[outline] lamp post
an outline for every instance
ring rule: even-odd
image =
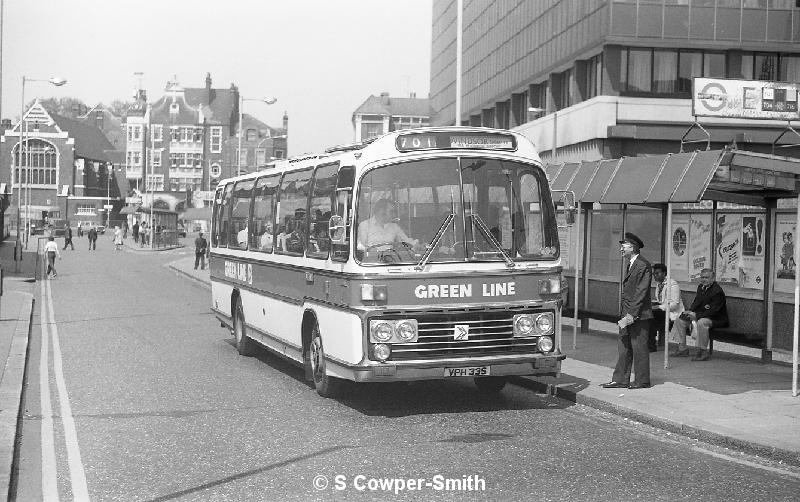
[[[17,211],[17,233],[15,243],[15,272],[19,272],[19,262],[21,258],[20,226],[21,220],[20,215],[22,206],[21,191],[22,193],[23,153],[23,146],[25,143],[26,123],[24,119],[25,89],[26,82],[48,82],[56,86],[61,86],[67,83],[66,79],[58,77],[52,77],[48,79],[44,79],[30,78],[23,75],[22,77],[19,138],[18,146],[17,169]],[[26,236],[25,242],[26,250],[29,237],[29,203],[27,203],[25,220]],[[26,183],[29,195],[30,193],[30,181],[29,177],[30,173],[26,173]]]
[[[258,101],[266,103],[267,105],[271,105],[278,101],[276,98],[245,98],[239,93],[239,128],[238,149],[237,153],[238,157],[237,162],[237,176],[241,175],[242,159],[242,147],[243,125],[242,123],[243,119],[243,101]]]

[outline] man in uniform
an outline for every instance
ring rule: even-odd
[[[648,340],[650,324],[652,319],[651,294],[652,269],[650,263],[639,254],[644,245],[640,238],[631,233],[625,233],[625,237],[620,242],[625,268],[625,273],[623,278],[619,326],[621,331],[618,343],[618,358],[611,381],[600,385],[604,388],[621,388],[638,389],[651,387],[650,376]],[[634,382],[630,383],[632,365],[634,367],[635,377]]]

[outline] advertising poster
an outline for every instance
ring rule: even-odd
[[[711,267],[711,214],[697,214],[691,216],[689,231],[689,278],[694,281],[698,280],[702,269]]]
[[[794,283],[796,271],[796,264],[794,258],[794,250],[797,240],[796,215],[778,215],[776,229],[775,261],[776,277],[774,290],[778,291],[790,293],[794,291]]]
[[[671,252],[670,263],[671,269],[670,274],[672,278],[678,281],[689,281],[689,237],[690,219],[688,214],[673,215],[672,221],[670,251]]]
[[[717,214],[716,237],[716,278],[717,282],[738,285],[739,283],[739,266],[741,254],[742,228],[742,216],[738,214]]]
[[[765,223],[763,215],[742,215],[741,256],[739,266],[739,286],[744,288],[759,289],[763,287],[764,279],[764,238]]]

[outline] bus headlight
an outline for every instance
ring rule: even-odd
[[[377,344],[373,346],[373,353],[376,359],[380,361],[384,361],[388,360],[391,355],[391,349],[389,345],[385,344]]]
[[[542,336],[538,338],[537,346],[540,352],[548,352],[552,351],[554,346],[552,338],[548,336]]]
[[[553,321],[552,314],[546,313],[547,314],[542,314],[537,317],[535,322],[537,330],[542,334],[551,334],[553,331]]]
[[[389,322],[383,321],[370,321],[370,332],[373,342],[386,342],[391,339],[393,334],[393,330],[392,326]]]
[[[398,322],[396,326],[395,331],[397,338],[403,342],[413,342],[417,340],[417,329],[416,320],[403,320]]]
[[[533,334],[534,324],[533,317],[529,314],[518,314],[514,316],[513,323],[514,336],[530,336]]]

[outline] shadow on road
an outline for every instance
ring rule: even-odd
[[[513,378],[499,394],[485,394],[478,391],[471,379],[438,380],[382,383],[362,383],[346,382],[342,394],[337,401],[367,416],[400,417],[416,415],[474,412],[489,412],[503,410],[549,409],[563,409],[575,405],[570,402],[541,394],[531,385],[524,384],[531,381],[520,378]],[[303,368],[270,352],[262,347],[258,349],[255,356],[259,361],[288,376],[308,388],[310,393],[315,393],[313,383],[306,380]],[[225,341],[235,350],[235,344],[232,338]]]

